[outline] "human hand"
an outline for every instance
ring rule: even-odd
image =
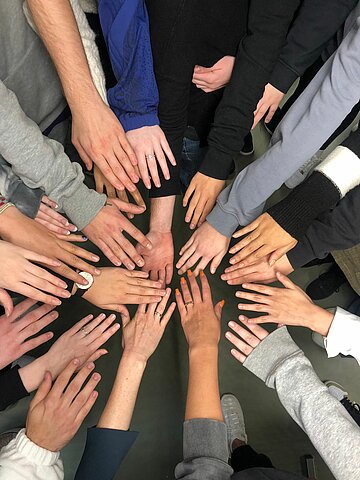
[[[183,206],[187,208],[190,199],[190,203],[185,218],[185,222],[190,223],[190,229],[195,229],[195,227],[200,225],[205,222],[207,216],[212,210],[219,195],[225,186],[225,181],[209,177],[199,172],[198,171],[192,179],[183,199]]]
[[[243,292],[241,291],[236,292],[236,296],[257,303],[247,304],[239,304],[238,309],[243,310],[267,313],[267,315],[255,318],[248,319],[248,324],[271,323],[276,323],[281,325],[304,326],[325,336],[327,335],[333,319],[333,314],[314,304],[308,295],[284,275],[278,272],[276,276],[286,289],[246,283],[241,286],[246,289],[256,293]]]
[[[199,263],[194,271],[194,275],[197,276],[202,269],[203,271],[211,260],[210,273],[214,274],[220,264],[222,259],[226,253],[230,242],[228,238],[218,232],[207,222],[204,222],[193,234],[187,243],[182,248],[180,251],[180,258],[176,265],[179,275],[181,275],[196,264],[200,259]]]
[[[232,73],[235,62],[235,57],[231,56],[225,56],[212,66],[213,67],[208,68],[196,65],[194,69],[192,81],[196,86],[198,88],[202,89],[205,93],[209,93],[215,91],[224,87],[229,83]]]
[[[95,262],[99,261],[99,257],[77,246],[58,238],[44,227],[33,220],[28,218],[14,208],[10,208],[2,213],[1,235],[3,239],[16,245],[30,250],[39,254],[45,254],[54,259],[55,265],[49,265],[52,270],[56,273],[75,282],[86,285],[88,282],[71,267],[88,272],[95,276],[100,274],[97,268],[87,263],[82,259],[90,260]],[[57,278],[59,285],[66,289],[66,284]],[[66,298],[69,295],[62,295]],[[31,295],[25,295],[31,297]]]
[[[224,274],[221,275],[221,279],[225,281],[230,285],[239,285],[246,282],[256,282],[266,284],[275,282],[277,279],[276,272],[279,272],[285,275],[290,275],[294,270],[288,259],[287,255],[285,255],[278,260],[275,265],[270,266],[269,263],[270,255],[267,255],[254,264],[240,268],[238,263],[230,267],[226,268]]]
[[[173,273],[174,251],[172,232],[151,231],[146,236],[153,246],[151,251],[147,250],[139,244],[136,247],[139,254],[141,254],[144,259],[145,263],[142,270],[146,272],[149,272],[151,280],[159,281],[162,286],[170,284],[172,279]]]
[[[158,163],[166,180],[170,180],[170,174],[167,163],[167,158],[174,167],[176,162],[166,138],[161,128],[157,125],[153,126],[147,126],[133,130],[127,132],[127,138],[135,152],[141,177],[146,188],[151,189],[151,178],[155,186],[159,188],[161,184],[158,171]]]
[[[111,184],[117,189],[122,190],[125,188],[131,192],[136,190],[134,183],[138,182],[139,178],[134,167],[137,163],[136,157],[126,137],[126,135],[120,123],[112,111],[99,97],[92,102],[85,105],[81,104],[72,108],[72,142],[77,150],[88,170],[91,170],[94,162]]]
[[[123,268],[109,267],[101,268],[101,275],[94,279],[93,285],[84,293],[83,298],[102,309],[113,310],[121,313],[123,309],[123,304],[137,304],[158,303],[166,293],[162,288],[162,283],[149,280],[147,272],[133,271],[129,271]]]
[[[70,383],[70,379],[78,368],[80,363],[78,359],[73,359],[59,376],[53,385],[50,372],[46,372],[44,379],[30,405],[26,423],[26,436],[37,445],[52,452],[57,452],[67,445],[74,436],[96,401],[98,394],[95,389],[101,378],[100,374],[94,372],[84,387],[84,383],[95,367],[94,363],[90,362],[80,370]]]
[[[285,94],[270,84],[268,83],[265,87],[264,92],[262,97],[258,103],[255,111],[254,112],[254,122],[252,128],[253,130],[261,119],[266,115],[265,123],[269,123],[271,120]]]
[[[5,311],[5,314],[7,317],[11,315],[13,311],[14,307],[13,302],[11,297],[5,289],[1,288],[0,289],[0,305],[2,305]]]
[[[245,235],[247,236],[230,249],[229,253],[233,254],[238,253],[230,259],[229,263],[233,265],[238,263],[240,268],[255,263],[264,257],[270,254],[269,263],[270,267],[279,259],[297,245],[298,241],[285,231],[268,213],[264,213],[257,219],[245,227],[234,233],[233,238],[238,238]]]
[[[217,347],[220,339],[221,331],[221,317],[224,300],[221,301],[214,306],[212,301],[211,290],[206,276],[202,270],[200,273],[201,291],[194,276],[190,270],[187,272],[191,291],[189,289],[186,280],[182,277],[180,282],[181,286],[182,294],[176,289],[176,299],[181,319],[182,326],[189,346],[189,350],[195,350],[201,348]]]
[[[45,266],[52,268],[59,268],[60,262],[46,256],[38,254],[4,241],[0,241],[0,288],[4,288],[41,302],[52,305],[58,305],[62,302],[56,297],[69,298],[69,293],[66,289],[66,283],[32,262],[38,262]]]
[[[122,234],[123,230],[140,243],[146,250],[151,250],[152,246],[148,239],[143,235],[141,231],[134,226],[121,212],[129,212],[135,214],[143,213],[145,208],[126,203],[118,199],[112,198],[107,203],[90,223],[83,230],[86,236],[101,249],[106,256],[114,265],[119,266],[123,263],[129,270],[135,269],[135,264],[141,267],[144,265],[144,260],[137,252],[135,248],[127,238]]]
[[[54,306],[43,305],[27,313],[28,310],[36,304],[36,301],[28,299],[16,305],[10,316],[4,315],[0,316],[0,370],[11,363],[35,348],[53,338],[53,333],[49,332],[36,336],[39,332],[51,323],[58,317],[58,313],[53,311]]]
[[[81,235],[71,235],[71,232],[76,232],[78,228],[74,225],[69,223],[67,219],[62,215],[56,211],[59,206],[45,195],[42,198],[38,212],[34,220],[45,227],[50,231],[54,233],[58,236],[63,239],[67,239],[78,242],[85,241]]]
[[[230,321],[228,325],[237,335],[229,331],[226,332],[225,336],[237,349],[231,349],[231,353],[240,363],[244,363],[248,357],[252,352],[269,334],[265,329],[257,325],[249,324],[249,319],[244,316],[240,316],[239,319],[248,329],[246,329],[234,321]]]
[[[123,357],[132,357],[146,363],[157,347],[162,337],[168,323],[176,307],[175,301],[166,309],[171,292],[171,288],[168,288],[164,297],[159,304],[154,303],[150,305],[140,304],[134,318],[128,322],[123,324],[123,349],[124,347]]]

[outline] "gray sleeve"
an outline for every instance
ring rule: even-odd
[[[71,163],[61,144],[42,135],[40,130],[36,123],[26,116],[20,106],[15,94],[0,81],[0,153],[12,167],[12,171],[30,188],[41,188],[49,197],[55,201],[77,227],[81,230],[93,219],[104,205],[107,197],[89,189],[83,183],[84,177],[80,165],[75,163]]]
[[[334,475],[339,480],[360,480],[360,458],[358,454],[360,450],[360,431],[358,426],[353,420],[339,401],[329,394],[327,387],[320,381],[311,364],[304,354],[293,341],[286,328],[278,329],[266,338],[252,353],[243,365],[264,381],[270,387],[275,389],[283,406],[294,420],[305,432]]]
[[[175,479],[198,480],[230,480],[233,470],[228,464],[227,428],[224,423],[209,419],[193,419],[184,422],[183,447],[184,460],[175,469]]]
[[[273,136],[270,149],[262,156],[242,171],[231,185],[220,194],[216,206],[207,218],[210,224],[223,235],[230,236],[239,225],[245,226],[261,214],[266,200],[308,159],[319,149],[324,142],[335,130],[359,100],[360,94],[360,16],[356,21],[336,52],[325,64],[279,125]]]

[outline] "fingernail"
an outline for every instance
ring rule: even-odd
[[[179,289],[176,288],[175,290],[175,294],[178,295],[180,295],[180,293]]]
[[[115,259],[114,264],[119,267],[120,265],[121,267],[121,262],[117,260],[116,261]]]
[[[74,366],[75,365],[79,365],[80,362],[79,359],[75,358],[73,361]]]
[[[180,280],[181,285],[182,284],[186,283],[184,277],[181,277]]]
[[[93,380],[97,381],[100,380],[101,377],[100,376],[98,373],[94,373],[93,376]]]
[[[231,338],[231,333],[230,332],[226,332],[225,334],[226,338]]]
[[[67,219],[64,225],[66,226],[69,226],[69,222]]]
[[[225,304],[225,300],[221,300],[220,303],[221,308],[223,308],[224,304]]]
[[[142,261],[141,259],[137,261],[137,265],[141,267],[144,265],[143,259]]]
[[[71,228],[73,232],[77,232],[78,230],[78,229],[74,224]]]
[[[235,249],[233,248],[232,247],[229,251],[230,255],[231,254],[235,253]]]
[[[97,269],[96,268],[94,272],[96,275],[100,275],[101,274],[101,270]]]
[[[192,271],[189,269],[188,268],[187,273],[187,274],[189,278],[192,274]]]
[[[64,291],[63,296],[63,298],[69,298],[71,297],[71,293],[68,291]]]
[[[243,308],[243,304],[238,304],[238,308],[241,309]]]
[[[96,255],[92,255],[92,260],[97,262],[98,261],[101,259]]]
[[[117,317],[116,316],[115,314],[111,314],[109,317],[109,319],[113,320]]]
[[[190,224],[190,228],[191,230],[195,228],[195,225],[194,224]]]
[[[235,294],[236,297],[240,297],[241,293],[237,291]]]
[[[185,220],[185,222],[189,223],[190,219],[191,218],[186,217]]]
[[[71,233],[68,229],[66,232],[66,235],[70,235]]]
[[[87,364],[87,368],[90,370],[94,368],[95,366],[96,365],[92,362],[91,362]]]
[[[89,240],[88,239],[88,237],[84,235],[82,235],[82,239],[85,241]]]
[[[162,290],[159,292],[159,295],[166,295],[166,291]]]
[[[146,244],[146,248],[151,249],[152,249],[152,246],[150,242]]]
[[[65,290],[68,286],[65,282],[61,281],[60,282],[59,286],[62,288],[65,288]]]
[[[227,324],[231,327],[231,328],[235,326],[235,323],[231,321]]]
[[[133,270],[135,267],[135,265],[129,262],[127,265],[127,268]]]
[[[98,392],[97,391],[93,391],[91,395],[93,398],[97,398],[98,396]]]
[[[57,209],[59,208],[58,204],[55,204],[54,208]]]
[[[47,337],[48,339],[52,338],[54,334],[52,333],[54,332],[47,332]]]
[[[204,277],[205,275],[203,270],[201,270],[200,273],[200,277]]]
[[[214,274],[215,272],[215,268],[211,268],[210,272],[212,273],[210,274]]]
[[[62,304],[62,303],[59,299],[55,299],[51,301],[51,304],[54,305],[58,306]]]
[[[234,264],[236,260],[232,259],[230,259],[229,262],[230,264]]]
[[[102,319],[100,320],[105,319],[106,315],[105,313],[101,313],[99,316],[99,318]]]

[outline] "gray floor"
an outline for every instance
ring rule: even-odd
[[[173,318],[158,350],[149,363],[140,391],[132,426],[141,433],[135,445],[118,472],[116,479],[137,480],[147,478],[161,480],[173,478],[174,465],[181,459],[182,427],[187,381],[187,362],[186,347],[177,312]],[[329,480],[333,478],[305,435],[286,413],[279,402],[275,393],[248,372],[230,356],[228,342],[223,337],[220,347],[220,383],[222,392],[232,392],[237,395],[244,409],[249,441],[254,448],[269,455],[277,467],[300,473],[300,457],[305,454],[313,454],[316,458],[319,480]],[[337,358],[328,360],[324,351],[312,343],[310,332],[304,328],[291,329],[293,337],[305,351],[312,362],[321,379],[333,379],[343,384],[354,399],[360,399],[359,370],[354,360]],[[121,351],[120,335],[108,342],[109,355],[98,361],[97,369],[103,376],[98,401],[82,429],[69,446],[63,451],[66,479],[72,479],[83,448],[86,427],[96,423],[111,387]],[[226,302],[223,318],[223,331],[229,319],[236,319],[238,314],[234,294],[237,288],[227,286],[217,275],[210,279],[215,301],[225,298]],[[23,425],[29,400],[25,399],[6,411],[0,418],[0,430]],[[176,209],[175,241],[177,253],[189,236],[188,227],[183,223],[184,212],[179,204]],[[320,305],[327,307],[338,305],[346,307],[355,294],[346,286]],[[300,270],[291,275],[294,281],[304,287],[322,271],[326,270],[326,266]],[[67,305],[57,322],[68,321],[74,322],[93,309]],[[256,156],[260,155],[267,145],[268,137],[259,127],[256,131]],[[243,168],[244,162],[252,159],[238,158],[238,169]],[[175,274],[172,286],[177,287],[179,279]],[[219,271],[226,267],[229,258],[225,258]],[[147,219],[141,219],[139,224],[143,226]]]

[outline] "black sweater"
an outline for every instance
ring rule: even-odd
[[[19,367],[18,365],[12,368],[5,368],[0,371],[0,411],[2,411],[9,406],[15,403],[19,400],[29,395],[22,382],[21,378],[19,374]]]

